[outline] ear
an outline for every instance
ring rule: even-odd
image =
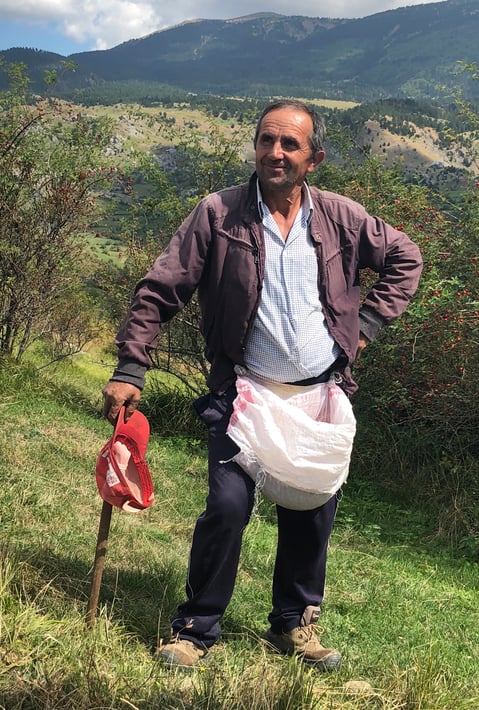
[[[312,170],[324,160],[325,156],[325,152],[324,150],[320,150],[316,152],[312,158],[311,166],[311,170]]]

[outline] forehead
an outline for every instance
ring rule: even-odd
[[[299,139],[308,140],[312,132],[313,126],[311,117],[306,113],[295,108],[285,107],[271,111],[263,118],[259,127],[259,134],[265,134],[282,136],[283,135],[293,136]]]

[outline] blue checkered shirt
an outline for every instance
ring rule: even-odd
[[[279,230],[267,206],[263,201],[258,183],[258,204],[263,223],[266,255],[264,280],[261,301],[248,343],[245,355],[246,366],[252,374],[273,382],[295,382],[320,375],[331,366],[340,353],[340,349],[330,334],[324,317],[318,293],[317,257],[310,235],[309,226],[313,208],[309,188],[305,185],[303,204],[297,215],[286,242],[282,238]]]

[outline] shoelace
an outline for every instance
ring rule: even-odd
[[[301,627],[300,626],[299,631],[302,636],[306,641],[310,641],[314,636],[314,629],[313,625],[306,625],[308,626]]]
[[[312,639],[319,641],[316,634],[322,634],[324,631],[324,629],[316,624],[310,624],[306,626],[299,627],[299,633],[302,634],[302,638],[308,642]]]

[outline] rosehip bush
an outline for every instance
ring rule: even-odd
[[[479,386],[476,370],[479,357],[479,189],[475,186],[456,210],[435,205],[437,198],[423,188],[407,185],[395,171],[383,170],[375,161],[368,161],[346,187],[346,192],[372,212],[408,234],[419,245],[424,261],[424,269],[418,291],[405,313],[370,344],[354,367],[353,373],[361,388],[353,400],[358,420],[358,435],[354,460],[358,470],[401,495],[412,496],[434,509],[438,528],[450,534],[456,541],[474,539],[477,550],[479,535]],[[365,293],[376,275],[365,273],[363,287]]]
[[[418,292],[402,317],[382,333],[366,352],[363,360],[356,364],[355,373],[363,390],[368,390],[364,397],[373,406],[379,422],[398,427],[412,426],[423,429],[429,440],[434,434],[443,449],[479,454],[479,442],[474,434],[479,414],[478,398],[479,392],[474,371],[478,358],[479,282],[479,245],[471,235],[478,235],[478,199],[476,194],[470,195],[456,218],[432,206],[427,191],[398,184],[383,176],[389,191],[393,189],[396,195],[388,204],[381,205],[382,190],[374,191],[375,212],[406,233],[420,246],[424,261],[424,269]],[[358,183],[352,187],[351,194],[364,203],[368,201],[363,187]]]

